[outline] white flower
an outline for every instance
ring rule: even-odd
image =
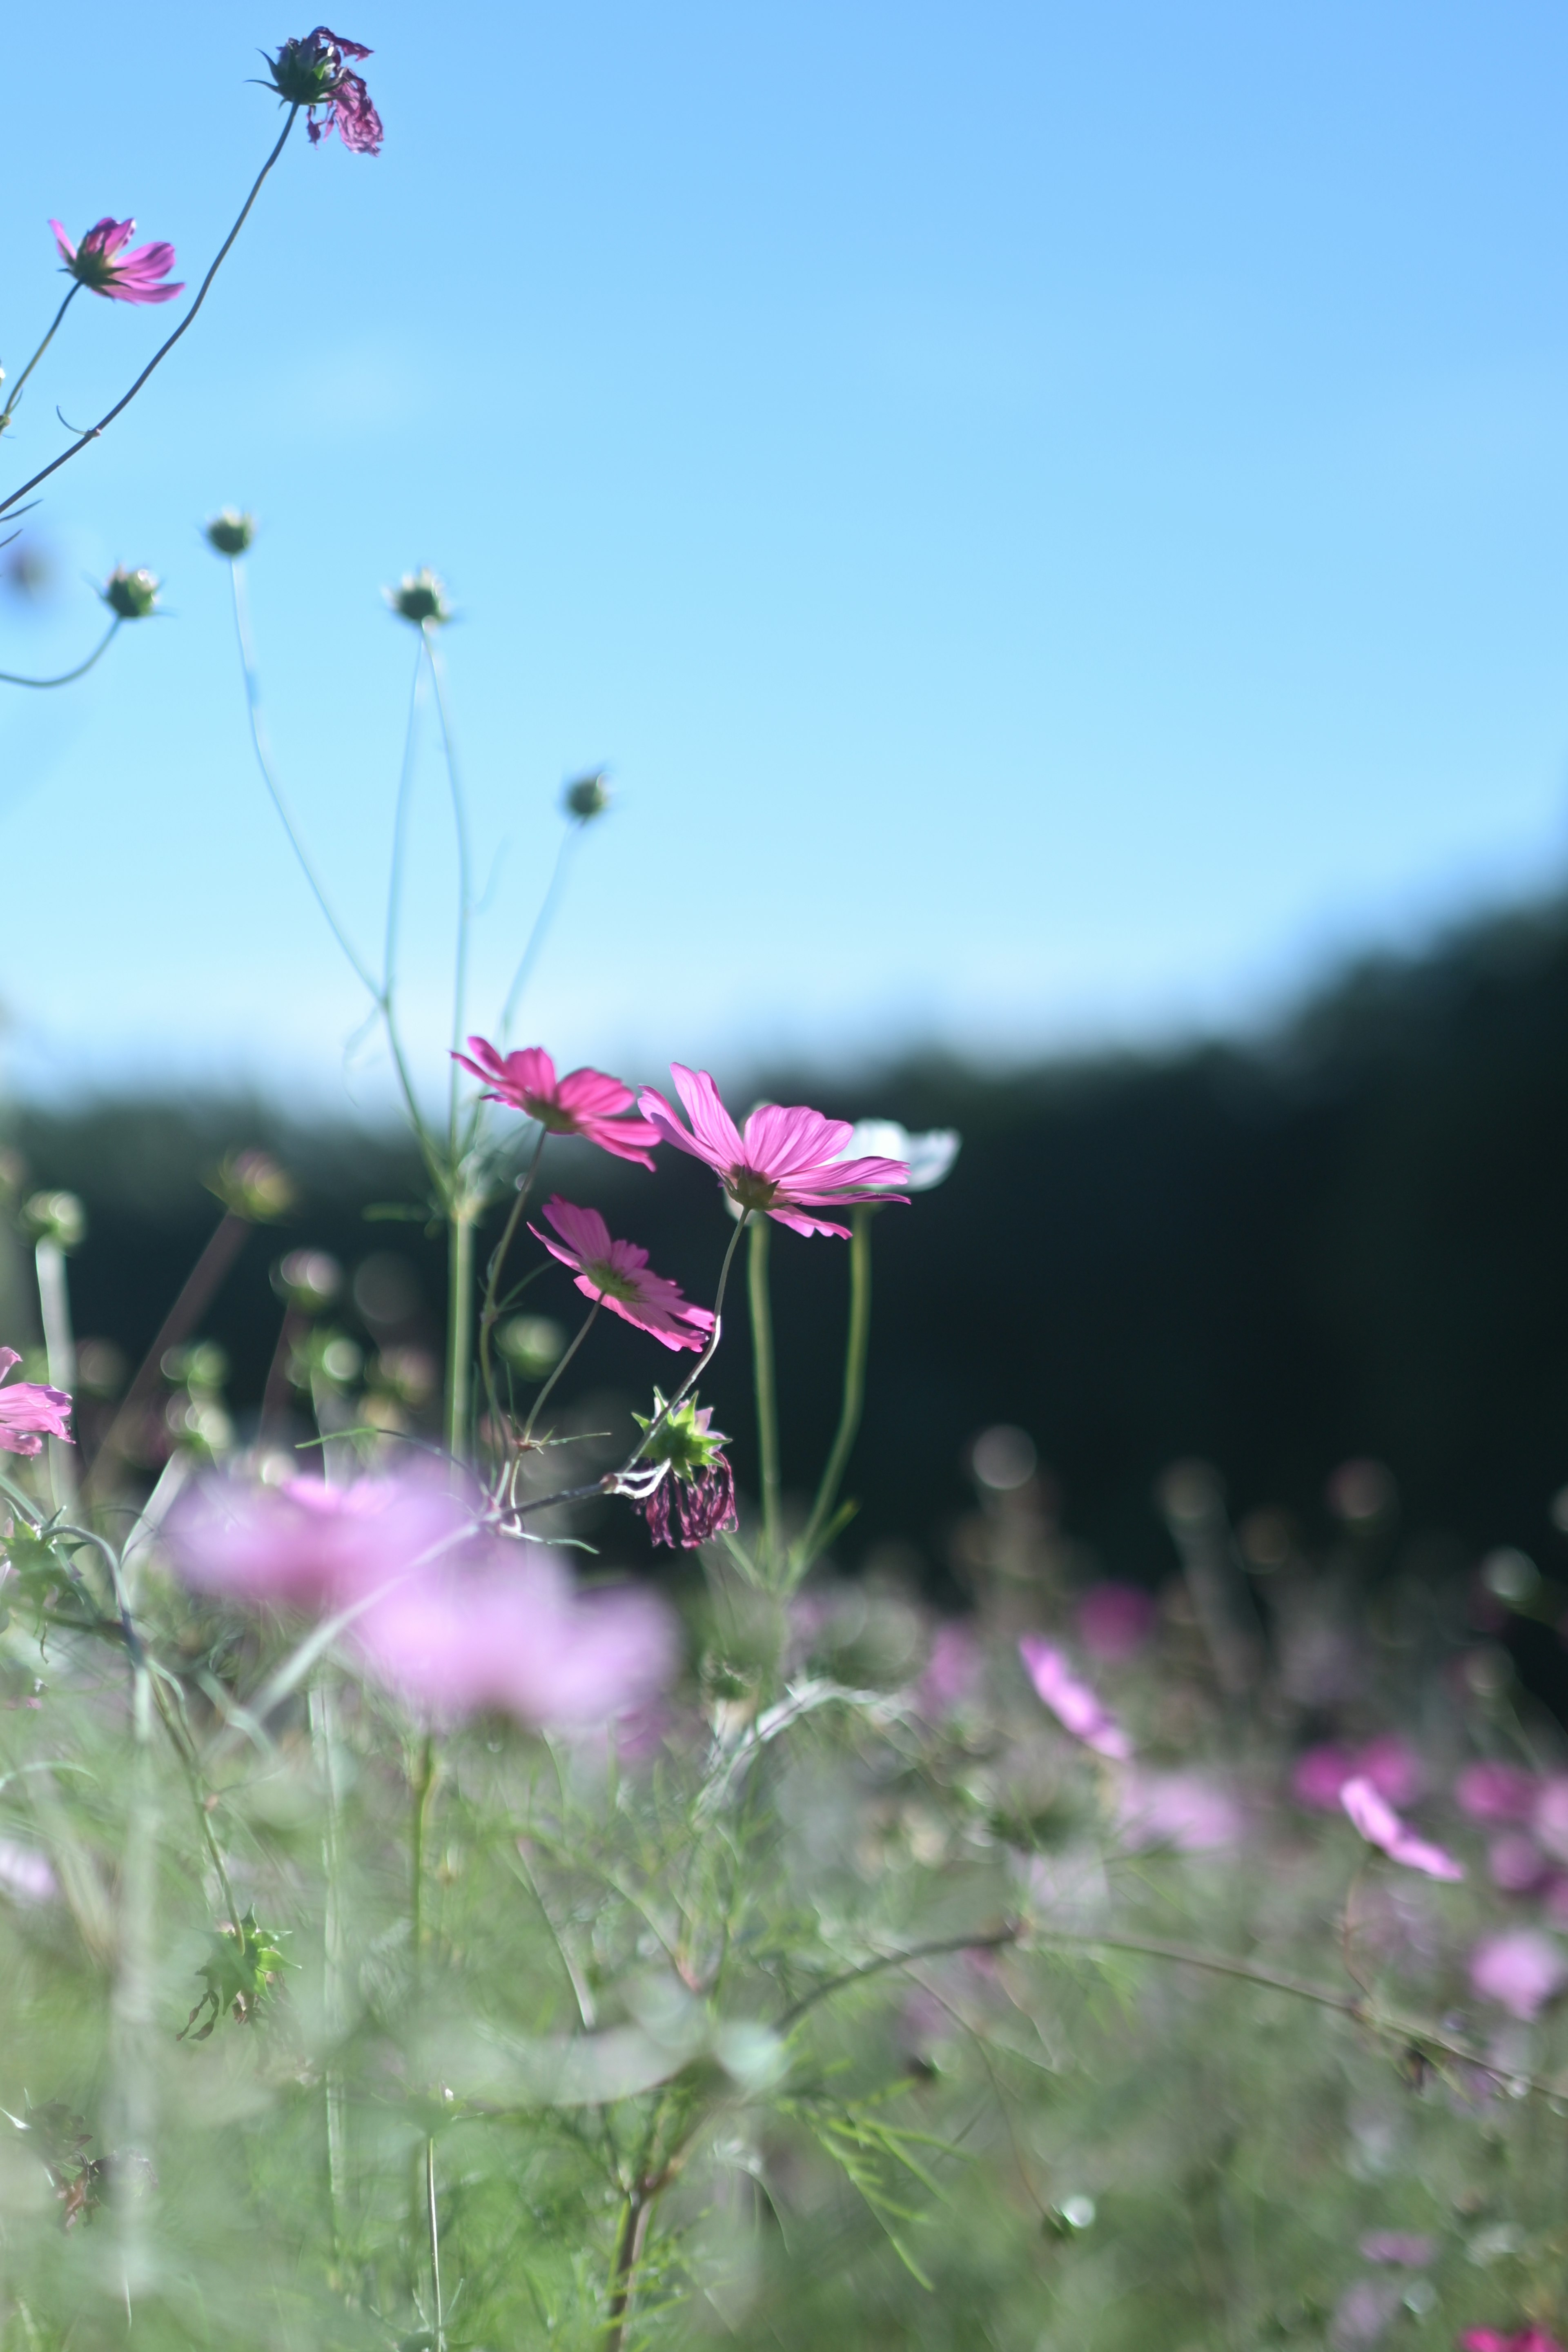
[[[879,1157],[903,1161],[908,1165],[910,1192],[931,1190],[947,1177],[960,1150],[961,1138],[955,1129],[939,1129],[912,1135],[895,1120],[866,1119],[858,1122],[837,1158]]]

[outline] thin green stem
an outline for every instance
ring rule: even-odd
[[[416,744],[416,724],[420,688],[423,680],[425,644],[421,635],[410,688],[409,708],[395,808],[384,939],[381,997],[384,1007],[390,1007],[395,994],[398,939],[401,919],[402,881]]]
[[[432,2291],[431,2316],[435,2352],[446,2352],[444,2313],[440,2265],[439,2234],[436,2181],[436,2151],[434,2136],[427,2136],[425,2147],[425,2170],[426,2207]]]
[[[341,1817],[338,1783],[336,1695],[332,1684],[325,1676],[313,1685],[309,1695],[309,1715],[313,1757],[323,1791],[322,1851],[325,1886],[323,1921],[323,2006],[329,2052],[323,2075],[329,2201],[334,2252],[341,2254],[344,2243],[347,2192],[346,2100],[337,2048],[344,2027],[344,1946],[342,1883]]]
[[[122,624],[123,615],[116,615],[104,636],[88,658],[68,671],[51,677],[35,677],[18,674],[0,673],[0,684],[43,689],[57,688],[75,681],[84,676],[95,666],[112,642]]]
[[[541,1411],[569,1365],[586,1339],[601,1309],[603,1300],[595,1299],[578,1331],[540,1391],[534,1402],[521,1433],[521,1444],[526,1445],[531,1438]]]
[[[426,1731],[421,1741],[418,1764],[412,1783],[414,1800],[411,1828],[411,1918],[413,1969],[416,1999],[422,1981],[426,1933],[424,1901],[426,1853],[429,1811],[437,1779],[437,1757],[434,1733]]]
[[[768,1276],[770,1229],[765,1216],[752,1223],[748,1271],[754,1381],[763,1493],[764,1559],[770,1570],[779,1559],[780,1473],[775,1370]]]
[[[441,659],[433,633],[433,623],[422,624],[422,637],[433,680],[449,787],[458,865],[458,915],[454,971],[454,992],[451,1045],[455,1054],[464,1043],[468,955],[473,907],[470,848],[466,808],[459,775]],[[455,1163],[458,1150],[459,1091],[459,1066],[452,1062],[449,1085],[448,1153]]]
[[[500,1025],[501,1048],[506,1051],[516,1010],[553,916],[575,841],[584,828],[580,822],[571,821],[559,845],[550,879],[504,1003]]]
[[[276,773],[263,720],[259,679],[255,656],[243,561],[237,557],[230,560],[231,592],[237,639],[246,684],[247,714],[255,754],[261,776],[301,872],[334,939],[363,986],[379,1003],[384,995],[337,917],[303,842]]]
[[[500,1407],[494,1381],[491,1339],[499,1313],[498,1299],[501,1274],[540,1167],[546,1131],[542,1126],[529,1165],[517,1180],[516,1198],[500,1239],[488,1262],[479,1331],[479,1349],[482,1383],[493,1422],[500,1428]]]
[[[859,1427],[864,1403],[871,1302],[871,1206],[863,1203],[853,1210],[850,1251],[850,1298],[841,1411],[837,1428],[806,1528],[795,1550],[795,1566],[797,1575],[808,1570],[835,1504]]]
[[[473,1338],[473,1217],[461,1201],[448,1207],[448,1299],[446,1432],[448,1451],[455,1459],[464,1457],[468,1450]]]
[[[71,303],[81,289],[82,280],[74,279],[40,344],[12,386],[0,416],[0,432],[4,431],[11,423],[18,398],[23,387],[51,342]]]
[[[70,446],[0,502],[0,514],[4,514],[101,435],[132,401],[197,317],[218,271],[242,228],[267,177],[279,158],[300,109],[293,104],[279,139],[261,169],[234,224],[203,280],[195,299],[181,322],[160,347],[126,392],[93,426],[86,429]]]

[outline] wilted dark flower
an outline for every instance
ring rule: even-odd
[[[645,1430],[655,1430],[638,1467],[653,1474],[653,1482],[637,1494],[654,1542],[673,1548],[694,1549],[738,1525],[732,1469],[721,1449],[728,1436],[711,1428],[711,1408],[698,1408],[694,1397],[667,1414],[662,1396],[656,1388],[653,1417],[634,1416]]]
[[[102,600],[120,620],[136,620],[154,614],[160,583],[156,576],[146,567],[132,569],[117,565],[100,593]]]
[[[272,85],[285,102],[308,109],[308,136],[313,145],[336,129],[345,147],[353,152],[379,153],[384,131],[363,79],[348,68],[345,59],[363,60],[374,53],[367,47],[320,26],[304,37],[288,39],[268,64]],[[326,121],[317,121],[317,109],[326,109]]]

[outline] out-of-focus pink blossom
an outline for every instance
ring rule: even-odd
[[[1410,1804],[1421,1792],[1425,1782],[1419,1764],[1407,1745],[1394,1735],[1382,1735],[1353,1751],[1331,1743],[1303,1750],[1292,1770],[1291,1788],[1298,1801],[1314,1810],[1331,1811],[1338,1808],[1343,1786],[1350,1779],[1363,1779],[1388,1802],[1397,1806]]]
[[[331,1487],[317,1477],[298,1477],[277,1488],[221,1477],[205,1480],[179,1498],[165,1525],[165,1539],[179,1572],[189,1584],[240,1601],[314,1609],[343,1608],[426,1561],[473,1542],[470,1504],[436,1478],[405,1476],[362,1479],[343,1487]]]
[[[1486,2328],[1468,2330],[1458,2339],[1458,2352],[1565,2352],[1565,2348],[1543,2331],[1532,2326],[1513,2333]]]
[[[1487,1823],[1513,1823],[1529,1822],[1542,1785],[1535,1776],[1514,1767],[1493,1761],[1479,1761],[1464,1768],[1456,1780],[1454,1792],[1458,1808],[1471,1819]]]
[[[1436,1879],[1453,1882],[1464,1879],[1464,1867],[1439,1847],[1425,1840],[1408,1827],[1367,1779],[1352,1778],[1341,1790],[1339,1801],[1361,1836],[1397,1863]]]
[[[1557,1775],[1541,1785],[1531,1820],[1531,1826],[1537,1842],[1557,1861],[1568,1864],[1568,1777]]]
[[[1018,1650],[1038,1696],[1074,1737],[1100,1754],[1116,1761],[1127,1761],[1132,1753],[1129,1738],[1089,1687],[1076,1677],[1060,1650],[1040,1637],[1027,1634],[1019,1639]]]
[[[1381,2231],[1370,2234],[1361,2241],[1360,2251],[1363,2259],[1377,2263],[1411,2268],[1427,2267],[1435,2261],[1438,2250],[1436,2241],[1427,2236],[1407,2232]]]
[[[41,1383],[17,1382],[0,1388],[0,1450],[22,1456],[36,1456],[41,1450],[45,1434],[72,1443],[68,1422],[72,1401],[67,1392]],[[16,1350],[0,1346],[0,1382],[5,1382],[10,1371],[21,1360]]]
[[[1504,1893],[1521,1895],[1536,1891],[1550,1874],[1550,1863],[1533,1839],[1522,1832],[1507,1832],[1490,1841],[1488,1851],[1489,1872],[1493,1883]]]
[[[1360,2348],[1377,2343],[1386,2332],[1402,2306],[1405,2290],[1402,2282],[1373,2277],[1352,2282],[1342,2295],[1335,2312],[1330,2340],[1334,2352],[1360,2352]]]
[[[675,1086],[692,1124],[688,1128],[664,1096],[654,1088],[643,1090],[637,1107],[663,1139],[715,1170],[727,1193],[741,1210],[765,1214],[805,1235],[817,1234],[849,1238],[849,1228],[811,1213],[823,1206],[845,1206],[868,1200],[906,1202],[907,1164],[884,1158],[837,1159],[854,1131],[849,1122],[831,1120],[811,1108],[766,1105],[750,1114],[742,1134],[727,1113],[710,1074],[671,1065]]]
[[[1246,1834],[1247,1816],[1237,1798],[1208,1777],[1194,1770],[1131,1775],[1121,1790],[1120,1807],[1123,1844],[1133,1851],[1162,1846],[1185,1852],[1215,1851],[1239,1845]]]
[[[19,1904],[33,1906],[53,1899],[58,1889],[54,1869],[45,1853],[5,1838],[0,1838],[0,1891]]]
[[[1077,1611],[1078,1632],[1085,1648],[1092,1655],[1108,1663],[1121,1663],[1134,1657],[1148,1642],[1156,1625],[1158,1612],[1153,1597],[1140,1587],[1108,1580],[1091,1586],[1081,1597]]]
[[[1560,1946],[1550,1937],[1533,1928],[1510,1929],[1480,1940],[1470,1953],[1468,1970],[1471,1986],[1480,1997],[1494,2001],[1522,2021],[1531,2021],[1568,1982],[1568,1963]]]
[[[85,232],[79,245],[73,245],[58,220],[49,220],[66,272],[100,296],[138,305],[161,303],[184,291],[184,283],[163,283],[175,261],[175,249],[166,242],[153,242],[127,254],[122,250],[136,229],[133,218],[120,222],[105,215]]]
[[[561,1239],[555,1242],[531,1224],[530,1229],[556,1258],[575,1271],[578,1290],[629,1323],[649,1333],[671,1349],[701,1349],[713,1330],[713,1317],[707,1309],[689,1304],[676,1283],[648,1272],[648,1252],[626,1241],[612,1238],[603,1215],[556,1196],[544,1208],[543,1214]]]
[[[417,1709],[443,1719],[498,1709],[530,1726],[586,1729],[643,1705],[668,1680],[678,1654],[670,1613],[655,1595],[630,1587],[578,1596],[553,1559],[534,1548],[496,1539],[485,1544],[479,1560],[427,1569],[394,1586],[354,1619],[348,1636],[376,1676]]]
[[[984,1667],[981,1648],[971,1628],[962,1621],[949,1620],[939,1627],[915,1694],[917,1706],[927,1717],[940,1717],[961,1706],[974,1694]]]
[[[536,1121],[549,1133],[580,1136],[616,1156],[652,1169],[655,1165],[647,1147],[659,1141],[658,1130],[633,1113],[633,1090],[611,1076],[584,1066],[558,1077],[552,1058],[541,1047],[524,1049],[503,1055],[482,1036],[470,1035],[468,1054],[454,1053],[453,1057],[484,1082],[484,1098],[500,1102]]]
[[[1568,1875],[1555,1872],[1540,1892],[1543,1913],[1550,1925],[1568,1931]]]

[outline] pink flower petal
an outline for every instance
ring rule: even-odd
[[[1368,1780],[1359,1776],[1347,1781],[1340,1792],[1340,1803],[1362,1836],[1397,1863],[1437,1879],[1453,1882],[1464,1879],[1464,1867],[1437,1846],[1424,1840],[1409,1828]]]

